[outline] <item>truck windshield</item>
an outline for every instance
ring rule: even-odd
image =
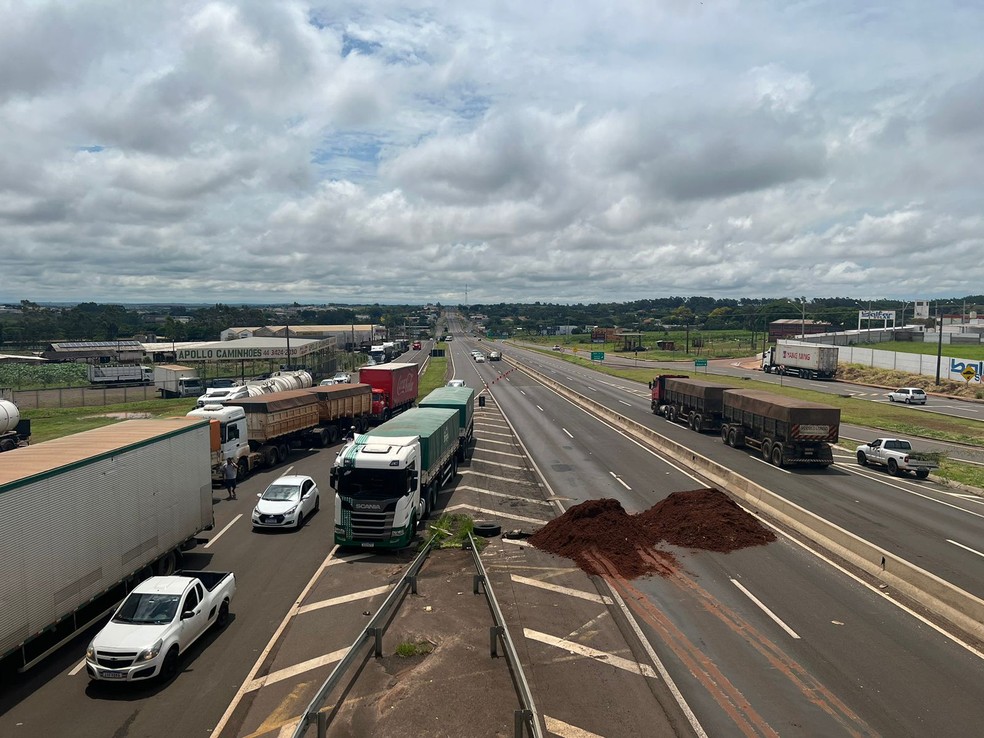
[[[395,470],[385,469],[350,469],[342,468],[340,471],[338,493],[343,496],[365,500],[378,500],[398,498],[409,493],[409,486],[406,469]]]
[[[113,622],[122,623],[155,624],[165,624],[171,622],[177,612],[180,599],[180,595],[148,594],[131,593],[113,618]]]

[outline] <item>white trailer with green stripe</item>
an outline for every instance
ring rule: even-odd
[[[459,411],[447,408],[412,408],[365,434],[359,435],[339,452],[330,473],[330,484],[336,490],[334,526],[335,544],[371,548],[401,548],[410,544],[418,523],[427,517],[436,504],[438,492],[456,474],[459,443]]]
[[[209,422],[201,419],[171,418],[154,420],[131,420],[18,449],[16,453],[5,454],[0,470],[0,655],[15,661],[21,670],[32,666],[75,635],[113,610],[135,585],[152,574],[173,574],[181,551],[194,542],[196,534],[213,526]]]

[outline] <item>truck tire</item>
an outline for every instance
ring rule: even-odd
[[[899,471],[897,462],[894,458],[890,458],[887,463],[888,471],[891,476],[897,476]]]
[[[733,445],[731,441],[732,436],[729,429],[728,425],[722,425],[720,430],[722,442],[726,443],[727,445],[731,446]]]
[[[783,457],[783,450],[781,444],[775,444],[772,448],[771,456],[772,462],[775,466],[780,467],[780,468],[784,466]]]
[[[289,453],[289,448],[286,443],[282,443],[277,446],[278,451],[281,461],[285,461],[288,457]]]
[[[857,463],[861,466],[867,466],[868,464],[866,454],[862,451],[857,451]]]
[[[177,568],[177,553],[174,551],[170,551],[158,560],[155,567],[157,575],[162,576],[171,576]]]
[[[761,451],[763,459],[767,462],[771,462],[771,458],[772,442],[770,438],[764,438],[761,443]]]
[[[249,471],[248,462],[244,459],[240,459],[237,465],[237,482],[244,480],[248,475]]]
[[[920,469],[915,471],[916,477],[920,479],[924,479],[928,478],[929,474],[929,470],[924,469]]]
[[[501,525],[488,521],[475,521],[473,525],[473,533],[478,536],[488,538],[497,536],[501,534]]]
[[[694,431],[699,433],[702,432],[703,420],[702,416],[699,414],[692,415],[692,420],[693,424],[692,427]]]

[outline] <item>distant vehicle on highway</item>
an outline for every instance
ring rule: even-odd
[[[925,405],[927,401],[927,395],[923,389],[919,388],[900,388],[887,394],[890,402],[903,402],[907,404],[921,404]]]
[[[562,351],[562,347],[559,345],[554,345],[552,348],[552,350],[557,351]]]
[[[422,348],[422,342],[420,341],[414,341],[412,344],[412,350],[421,350]]]
[[[465,381],[461,379],[453,379],[448,382],[446,386],[451,387],[465,387],[466,385]]]

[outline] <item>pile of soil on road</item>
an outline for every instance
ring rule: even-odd
[[[673,493],[649,509],[636,515],[628,515],[617,500],[608,498],[590,500],[573,507],[529,537],[530,544],[541,550],[571,559],[588,574],[605,575],[595,557],[603,558],[616,568],[620,576],[630,579],[655,573],[666,574],[675,561],[673,553],[656,549],[661,541],[689,548],[726,552],[774,541],[775,536],[722,492],[712,488]]]

